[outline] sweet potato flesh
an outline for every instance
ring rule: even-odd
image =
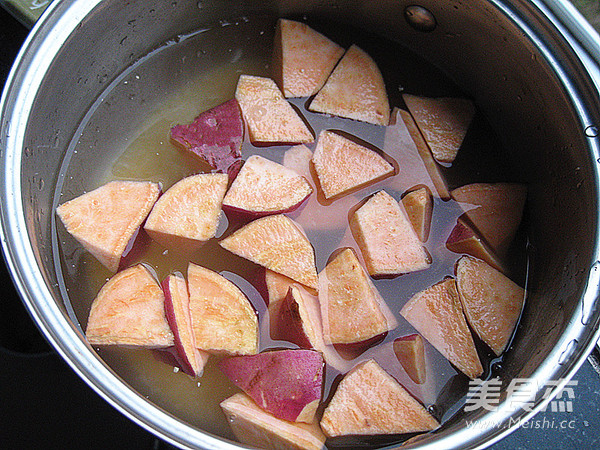
[[[319,276],[319,297],[325,340],[334,344],[349,344],[363,342],[388,331],[396,326],[395,321],[389,319],[382,310],[383,302],[376,289],[371,282],[352,249],[348,248],[342,251],[330,261]]]
[[[465,206],[467,210],[465,214],[492,249],[502,257],[505,256],[521,222],[527,193],[527,189],[525,185],[514,183],[474,183],[455,189],[451,192],[452,198]]]
[[[227,187],[228,175],[219,173],[209,174],[205,173],[184,178],[169,189],[159,198],[147,219],[144,228],[152,238],[164,246],[175,250],[190,246],[195,249],[208,240],[215,236],[219,220],[223,198]]]
[[[396,339],[393,344],[394,353],[411,380],[418,384],[424,383],[426,379],[426,365],[423,338],[418,334],[413,334],[408,336],[404,336]]]
[[[412,297],[399,313],[426,339],[443,355],[462,372],[471,378],[475,378],[481,375],[483,370],[472,336],[466,321],[456,288],[456,283],[454,279],[447,279],[430,287]]]
[[[342,229],[347,226],[347,214],[359,201],[355,195],[347,195],[343,196],[332,203],[323,204],[319,199],[317,193],[318,188],[311,172],[311,167],[313,155],[312,151],[304,145],[298,145],[291,148],[285,152],[283,162],[284,165],[302,175],[311,183],[314,193],[310,195],[305,204],[295,217],[295,221],[301,225],[306,231],[315,230],[320,230],[324,232],[330,232],[334,230]]]
[[[249,130],[250,140],[254,143],[309,143],[314,141],[314,136],[302,119],[286,100],[274,81],[268,78],[246,75],[240,75],[235,95],[241,107],[244,119]]]
[[[339,384],[333,397],[325,409],[321,422],[321,426],[326,436],[396,434],[411,433],[429,431],[439,427],[438,421],[394,379],[388,374],[373,360],[369,360],[358,365],[349,372]]]
[[[422,163],[425,167],[439,197],[443,199],[450,199],[450,193],[447,182],[441,171],[441,166],[437,163],[424,139],[422,134],[410,113],[403,110],[398,110],[394,120],[402,120],[415,145]]]
[[[525,291],[506,276],[483,261],[464,255],[458,262],[456,267],[457,287],[467,320],[480,338],[498,355],[504,351],[513,333],[522,309],[525,298]]]
[[[392,165],[376,152],[338,133],[330,131],[322,131],[319,136],[316,148],[312,160],[325,198],[335,198],[374,183],[393,174],[394,170]]]
[[[198,350],[195,341],[190,310],[188,289],[186,280],[179,274],[171,274],[163,281],[162,286],[165,297],[165,309],[167,320],[174,335],[174,340],[177,352],[182,365],[185,372],[194,377],[199,377],[202,373],[204,366],[208,360],[209,354]]]
[[[310,110],[366,122],[378,125],[388,125],[390,117],[390,109],[384,81],[380,71],[375,62],[368,54],[356,45],[352,45],[346,52],[322,88],[309,105]]]
[[[429,256],[418,237],[414,229],[397,201],[383,190],[373,196],[355,212],[351,219],[351,225],[352,231],[364,257],[369,274],[373,276],[380,276],[397,275],[426,269],[430,266]]]
[[[426,186],[409,192],[401,199],[407,216],[415,231],[420,240],[423,242],[427,241],[429,234],[431,223],[433,204],[431,194]]]
[[[448,164],[453,162],[461,146],[475,112],[475,108],[471,100],[459,98],[432,98],[420,97],[404,93],[403,98],[430,148],[435,159]]]
[[[455,226],[452,230],[446,242],[446,247],[451,251],[457,253],[464,253],[485,261],[493,267],[499,270],[504,270],[502,262],[487,243],[473,230],[472,226],[465,221],[463,217],[459,217]]]
[[[95,257],[106,267],[113,272],[117,271],[122,256],[128,244],[150,212],[160,193],[160,188],[157,183],[137,181],[113,181],[98,188],[60,205],[57,209],[57,213],[69,233],[76,239]]]
[[[102,288],[92,305],[88,320],[86,331],[86,338],[91,345],[116,345],[132,347],[165,348],[174,345],[174,338],[165,315],[165,299],[162,289],[145,266],[140,264],[120,272],[113,276]]]
[[[279,214],[258,219],[245,226],[221,241],[219,245],[235,254],[288,277],[310,288],[317,289],[317,277],[314,252],[312,245],[296,223],[286,216]]]
[[[253,307],[243,292],[233,283],[218,273],[195,264],[190,263],[188,267],[188,279],[192,325],[196,346],[200,349],[208,352],[223,353],[236,355],[255,354],[258,350],[258,321]]]
[[[306,179],[298,173],[279,164],[257,155],[252,155],[244,164],[224,198],[223,206],[240,212],[244,212],[258,216],[286,212],[290,211],[299,206],[312,192],[312,188]]]
[[[317,32],[305,24],[300,22],[280,18],[277,25],[273,56],[275,77],[285,97],[308,97],[318,92],[324,84],[334,67],[343,54],[344,49],[323,35]]]
[[[326,438],[317,423],[309,424],[292,422],[279,419],[263,410],[246,394],[239,393],[221,402],[221,407],[237,439],[242,443],[256,448],[269,449],[314,450],[323,450]]]

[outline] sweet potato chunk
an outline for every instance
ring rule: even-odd
[[[503,271],[503,265],[501,261],[487,243],[482,240],[481,238],[463,218],[459,217],[455,226],[451,232],[446,242],[446,247],[451,251],[457,253],[464,253],[475,257],[484,260],[493,267],[499,270]]]
[[[165,314],[165,298],[160,286],[145,266],[139,264],[116,274],[103,286],[92,304],[86,331],[86,336],[89,343],[93,345],[115,345],[152,348],[165,348],[174,345],[174,336],[168,324]]]
[[[336,255],[319,275],[319,297],[325,342],[335,344],[350,344],[363,342],[389,331],[397,326],[397,322],[387,307],[351,248],[345,248]]]
[[[296,282],[289,285],[287,294],[278,302],[269,305],[270,323],[270,329],[271,339],[282,340],[294,343],[302,348],[314,349],[322,354],[326,363],[340,372],[346,372],[350,367],[348,361],[344,359],[334,347],[326,344],[324,339],[319,300],[317,296],[313,295]]]
[[[392,165],[376,152],[345,137],[335,132],[325,130],[320,133],[312,161],[322,190],[325,198],[334,198],[374,183],[392,175],[395,170]]]
[[[277,316],[272,323],[277,325],[271,327],[271,336],[273,339],[284,340],[294,343],[302,348],[318,348],[321,340],[323,340],[318,307],[318,301],[313,304],[308,298],[308,293],[299,286],[291,284],[286,295],[279,303],[276,310],[270,304],[269,312]],[[317,306],[317,309],[311,309],[311,306]]]
[[[325,434],[329,437],[349,435],[372,435],[413,433],[430,431],[439,427],[437,420],[392,377],[386,372],[373,359],[361,363],[350,371],[339,384],[333,397],[324,411],[320,424]]]
[[[326,438],[317,423],[309,424],[287,421],[279,419],[263,410],[246,394],[239,393],[221,402],[221,407],[237,439],[243,444],[262,449],[273,450],[289,449],[294,450],[323,450]]]
[[[219,274],[190,262],[188,266],[188,286],[190,298],[190,307],[192,323],[196,345],[199,349],[210,352],[237,355],[256,354],[258,350],[258,322],[256,314],[250,302],[246,296],[236,285]]]
[[[281,274],[265,268],[265,281],[268,297],[268,305],[274,304],[282,300],[286,297],[290,287],[295,282],[292,279]]]
[[[151,238],[167,248],[177,250],[189,252],[196,250],[205,242],[215,236],[220,215],[222,202],[227,188],[228,178],[227,174],[213,173],[204,173],[187,177],[176,183],[161,196],[154,206],[145,224],[144,228]]]
[[[223,207],[231,210],[256,216],[289,212],[297,208],[312,192],[312,188],[306,179],[294,171],[282,165],[257,155],[253,155],[248,158],[224,198]]]
[[[514,183],[474,183],[452,190],[451,195],[453,199],[463,204],[468,209],[465,214],[471,221],[481,235],[498,255],[505,256],[521,222],[525,202],[527,194],[527,189],[525,185]]]
[[[412,297],[401,310],[400,314],[426,339],[444,356],[463,373],[471,378],[475,378],[481,375],[483,370],[472,336],[466,321],[456,288],[455,279],[449,278],[430,287]]]
[[[430,266],[429,257],[426,251],[398,202],[384,191],[379,191],[354,213],[350,220],[350,225],[354,236],[362,252],[369,274],[373,276],[384,276],[397,275],[425,269]]]
[[[400,117],[407,129],[417,149],[419,155],[431,179],[437,193],[440,198],[446,200],[450,198],[450,192],[446,180],[442,173],[440,165],[436,162],[415,121],[409,112],[400,109],[394,119],[398,121],[398,116]]]
[[[185,149],[197,155],[213,168],[226,173],[241,160],[241,149],[244,132],[244,125],[239,104],[234,98],[226,102],[200,114],[191,124],[174,126],[171,130],[171,139]]]
[[[57,213],[69,233],[80,243],[101,263],[112,272],[116,272],[126,249],[131,240],[136,234],[152,208],[160,193],[160,188],[158,183],[134,181],[113,181],[89,192],[60,205],[57,209]]]
[[[329,230],[344,229],[347,225],[347,212],[358,203],[359,199],[351,195],[345,196],[330,204],[323,204],[318,200],[317,195],[311,195],[307,200],[306,204],[295,216],[295,220],[307,230]],[[304,145],[298,145],[291,148],[285,152],[283,165],[297,172],[306,178],[314,189],[317,189],[312,176],[310,167],[313,154],[310,149]]]
[[[394,340],[393,347],[394,352],[398,360],[412,381],[418,384],[424,383],[426,379],[426,365],[423,338],[418,334],[413,334],[400,337]]]
[[[420,240],[423,242],[427,241],[429,234],[431,223],[433,204],[432,195],[426,187],[422,187],[409,192],[401,199],[408,218]]]
[[[314,136],[302,119],[286,100],[274,81],[268,78],[246,75],[240,75],[235,95],[241,107],[243,116],[249,131],[249,137],[252,143],[309,143],[314,141]]]
[[[273,67],[275,78],[285,97],[308,97],[318,92],[322,87],[338,61],[343,56],[344,49],[329,39],[303,23],[285,19],[278,20],[274,44]]]
[[[390,117],[390,109],[383,77],[374,60],[365,52],[356,45],[352,45],[345,53],[327,80],[325,84],[309,105],[309,110],[357,120],[378,125],[388,125]]]
[[[191,314],[189,304],[189,296],[186,280],[179,274],[171,274],[162,282],[162,286],[165,297],[165,309],[167,320],[174,335],[174,340],[177,352],[184,372],[194,377],[198,377],[202,375],[203,369],[208,359],[209,354],[197,349],[192,325]]]
[[[233,357],[222,360],[219,366],[225,375],[255,401],[258,406],[278,418],[294,422],[312,423],[318,406],[321,399],[324,363],[322,355],[317,351],[296,349],[268,351],[255,355]]]
[[[445,197],[449,199],[449,193],[440,171],[441,166],[436,163],[412,118],[408,112],[395,107],[392,111],[389,124],[385,129],[383,148],[384,153],[396,161],[398,166],[397,174],[387,183],[393,190],[399,192],[405,192],[419,186],[427,187],[433,195],[444,198],[439,192],[439,184],[443,188]],[[411,130],[416,131],[417,136],[420,140],[415,139]]]
[[[505,350],[515,328],[522,309],[525,297],[525,291],[506,276],[483,261],[467,256],[463,256],[456,265],[456,280],[459,295],[467,320],[480,338],[489,345],[498,356]]]
[[[283,215],[279,214],[261,218],[251,222],[226,238],[220,241],[220,245],[227,250],[262,266],[286,276],[310,288],[317,289],[317,274],[315,264],[314,250],[308,239],[295,222]]]
[[[475,106],[471,100],[459,98],[432,98],[420,97],[404,93],[403,98],[431,150],[436,160],[447,163],[453,162],[461,146],[475,112]]]

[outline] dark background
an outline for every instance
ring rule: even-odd
[[[46,343],[35,327],[20,301],[4,265],[0,262],[0,279],[3,285],[0,304],[0,449],[61,448],[88,449],[152,449],[161,450],[173,448],[121,415],[89,388]],[[588,360],[573,378],[578,384],[574,387],[573,412],[553,413],[549,411],[538,414],[530,424],[530,428],[520,428],[491,448],[495,450],[514,449],[600,449],[600,377]],[[3,86],[20,47],[29,31],[0,7],[0,85]],[[576,5],[584,8],[584,12],[593,24],[600,23],[596,18],[600,10],[599,1],[576,0]]]

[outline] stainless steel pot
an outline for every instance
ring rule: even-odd
[[[295,15],[304,13],[369,29],[403,44],[443,70],[471,95],[503,141],[509,159],[520,177],[529,181],[530,247],[533,259],[528,288],[530,295],[514,343],[503,364],[502,379],[505,388],[513,378],[530,378],[540,385],[533,398],[503,395],[500,408],[492,413],[480,408],[450,421],[439,431],[413,439],[409,445],[424,448],[476,448],[495,442],[548,403],[553,396],[545,398],[543,387],[554,381],[556,393],[577,370],[598,339],[600,266],[598,230],[600,157],[599,139],[600,131],[600,39],[565,0],[421,0],[243,1],[222,0],[172,1],[55,0],[32,31],[19,56],[8,81],[1,103],[1,210],[3,250],[17,286],[30,313],[52,345],[87,383],[110,403],[140,425],[182,448],[240,448],[236,445],[185,424],[174,412],[160,409],[123,382],[89,346],[65,302],[65,293],[55,269],[53,196],[61,173],[86,112],[125,68],[168,41],[217,21],[256,14]],[[410,25],[414,18],[404,10],[411,5],[424,6],[436,21]],[[69,174],[85,180],[99,158],[92,150],[85,157],[87,163]],[[466,429],[464,420],[491,420],[498,427]],[[534,400],[535,407],[531,411],[511,405],[516,398],[520,405]]]

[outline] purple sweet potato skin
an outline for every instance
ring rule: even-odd
[[[280,329],[274,330],[275,334],[274,338],[277,339],[286,340],[295,344],[304,349],[308,349],[312,348],[312,345],[304,330],[301,319],[298,304],[292,295],[292,291],[290,288],[285,298],[280,301],[279,316]]]
[[[186,149],[194,153],[203,159],[213,168],[224,173],[228,173],[232,167],[234,172],[230,174],[235,176],[239,170],[239,162],[241,158],[241,148],[244,132],[244,125],[239,105],[236,99],[232,99],[226,102],[200,114],[190,125],[177,125],[171,128],[171,139]]]
[[[161,282],[161,286],[165,295],[165,314],[170,327],[174,334],[175,348],[176,352],[173,354],[181,365],[184,372],[194,377],[194,370],[188,358],[186,357],[186,353],[180,338],[179,333],[178,325],[176,322],[176,317],[172,300],[172,295],[169,282],[169,276]]]
[[[321,353],[311,350],[295,349],[291,350],[280,350],[264,352],[256,355],[251,355],[231,357],[221,361],[219,366],[223,373],[237,386],[244,391],[262,408],[279,418],[290,421],[295,421],[306,405],[321,398],[324,362]]]

